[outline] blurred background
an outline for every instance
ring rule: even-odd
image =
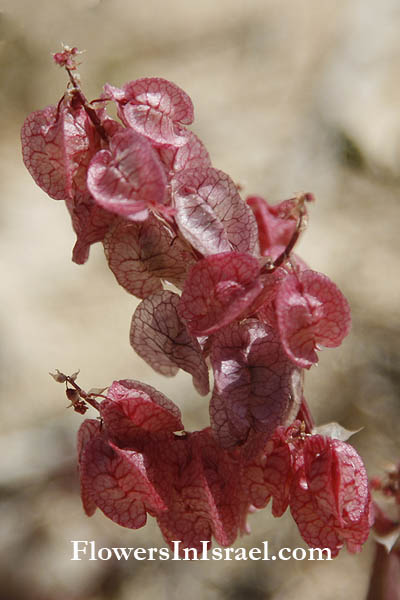
[[[192,128],[209,150],[214,166],[225,171],[243,187],[243,194],[261,194],[274,203],[301,191],[313,191],[317,200],[311,211],[309,226],[298,251],[313,269],[327,273],[349,298],[353,315],[353,330],[341,348],[323,351],[319,365],[306,374],[306,395],[319,424],[336,420],[349,429],[363,429],[351,440],[364,459],[370,476],[378,475],[400,456],[399,360],[400,96],[400,3],[396,0],[249,0],[204,0],[200,3],[183,0],[72,0],[67,2],[14,0],[3,3],[0,15],[1,121],[0,199],[1,325],[0,374],[0,562],[1,600],[140,600],[152,597],[165,600],[183,597],[235,600],[365,597],[374,549],[370,539],[360,556],[342,552],[334,562],[182,562],[90,561],[71,562],[71,540],[95,540],[97,546],[165,546],[151,517],[145,528],[131,532],[112,523],[99,511],[89,520],[81,509],[74,440],[82,417],[67,408],[64,392],[47,374],[57,368],[68,374],[80,369],[79,383],[84,388],[108,386],[114,379],[137,378],[155,386],[180,405],[187,429],[207,426],[207,400],[196,397],[188,375],[169,379],[155,375],[131,350],[127,335],[136,301],[117,285],[106,266],[101,245],[92,247],[90,261],[83,267],[70,262],[74,236],[64,205],[48,198],[33,182],[21,161],[19,130],[27,113],[58,101],[67,85],[65,73],[53,65],[51,55],[64,43],[86,51],[80,72],[88,99],[98,97],[105,82],[118,86],[141,76],[162,76],[180,85],[194,100],[196,120]],[[252,533],[235,544],[254,548],[267,539],[272,548],[304,546],[290,515],[274,520],[269,508],[249,518]]]

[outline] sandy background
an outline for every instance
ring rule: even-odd
[[[136,378],[153,384],[180,405],[188,429],[207,425],[207,402],[194,396],[188,376],[165,380],[136,358],[128,343],[129,323],[136,303],[115,281],[106,267],[101,247],[92,247],[90,262],[81,268],[70,261],[74,237],[64,205],[46,197],[26,172],[20,157],[19,130],[27,113],[58,101],[65,88],[66,76],[52,64],[51,55],[63,42],[86,50],[80,74],[89,99],[99,96],[104,81],[119,86],[140,76],[160,76],[174,81],[192,96],[196,117],[193,129],[208,147],[214,164],[242,184],[245,193],[259,193],[275,203],[301,190],[312,191],[317,199],[298,251],[313,269],[326,273],[339,285],[353,306],[353,331],[341,348],[323,352],[319,366],[307,374],[307,396],[319,423],[336,420],[348,428],[364,428],[352,441],[362,455],[371,476],[400,456],[399,362],[400,92],[400,3],[396,0],[264,0],[163,1],[159,0],[74,0],[70,2],[16,0],[3,4],[0,19],[1,112],[0,179],[1,346],[0,351],[0,562],[1,600],[139,600],[152,597],[169,600],[189,595],[194,599],[364,599],[374,547],[369,541],[360,556],[342,555],[331,563],[296,562],[278,563],[71,562],[71,539],[96,540],[98,546],[164,546],[161,536],[151,519],[146,528],[135,532],[116,526],[99,512],[89,520],[81,509],[75,454],[75,436],[81,417],[67,409],[63,390],[47,376],[55,367],[70,373],[80,368],[82,387],[104,386],[119,378]],[[304,545],[289,514],[275,521],[268,508],[250,518],[252,533],[235,545],[257,546],[268,539],[273,549]]]

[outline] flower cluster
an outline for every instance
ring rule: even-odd
[[[102,241],[108,264],[120,285],[141,300],[132,318],[130,337],[133,350],[159,373],[173,377],[181,368],[190,374],[199,395],[210,393],[209,370],[213,375],[209,428],[185,433],[178,407],[151,386],[132,380],[115,381],[105,394],[86,394],[72,378],[58,373],[55,378],[70,385],[66,392],[77,412],[84,413],[88,402],[100,411],[101,420],[86,419],[79,430],[78,445],[83,506],[89,516],[98,508],[118,524],[135,529],[145,524],[147,513],[156,518],[166,541],[181,540],[181,547],[196,547],[213,537],[223,546],[232,544],[239,532],[247,531],[246,518],[251,509],[264,507],[272,497],[272,513],[279,517],[289,507],[305,541],[313,547],[329,548],[334,556],[345,543],[351,552],[359,551],[371,527],[370,499],[365,468],[355,450],[344,441],[316,433],[303,392],[303,372],[317,362],[320,346],[337,347],[351,328],[349,305],[337,286],[324,275],[312,270],[292,251],[305,226],[311,194],[300,194],[273,207],[256,195],[243,200],[235,183],[227,174],[213,167],[203,143],[186,127],[193,122],[193,105],[187,94],[174,84],[161,78],[141,78],[119,88],[106,84],[100,98],[89,103],[80,88],[76,65],[77,48],[65,48],[54,60],[68,72],[70,85],[58,104],[30,114],[22,127],[23,161],[37,184],[52,198],[65,201],[77,237],[72,260],[81,264],[88,260],[90,245]],[[115,104],[119,122],[106,114],[109,103]]]

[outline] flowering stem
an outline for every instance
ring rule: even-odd
[[[81,398],[90,405],[97,410],[100,411],[100,403],[96,401],[94,397],[90,394],[86,393],[74,380],[74,379],[69,376],[65,376],[65,378],[66,382],[76,390]]]
[[[73,94],[74,96],[82,106],[96,129],[103,140],[108,141],[108,137],[106,132],[95,110],[90,106],[88,101],[82,91],[71,70],[66,66],[65,67],[67,72],[71,83],[73,87]]]

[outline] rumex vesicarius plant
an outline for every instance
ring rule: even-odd
[[[179,539],[182,547],[202,548],[201,542],[214,538],[222,547],[231,545],[239,533],[247,530],[246,519],[250,510],[264,508],[272,498],[272,514],[280,516],[289,508],[305,541],[312,547],[328,548],[334,557],[345,543],[349,551],[358,552],[367,538],[371,524],[370,496],[366,472],[360,457],[335,426],[319,434],[303,394],[303,372],[317,362],[320,346],[337,347],[350,330],[350,311],[345,297],[328,277],[310,269],[294,252],[298,237],[305,228],[311,194],[300,194],[273,207],[257,195],[243,200],[237,186],[227,174],[213,167],[203,143],[186,127],[193,122],[192,100],[177,85],[160,78],[141,78],[118,88],[106,83],[101,97],[89,103],[81,90],[77,68],[77,49],[66,47],[53,58],[68,71],[69,86],[58,104],[30,114],[23,125],[21,137],[24,162],[35,181],[51,197],[66,203],[77,238],[71,258],[80,265],[87,261],[91,244],[102,242],[108,264],[121,286],[141,300],[133,316],[130,331],[131,347],[157,372],[172,377],[180,368],[192,375],[194,388],[203,396],[210,392],[209,369],[214,377],[209,409],[211,426],[197,432],[185,432],[178,406],[150,385],[134,380],[115,381],[105,390],[85,393],[76,382],[76,377],[57,372],[54,379],[67,384],[67,394],[77,412],[84,414],[89,404],[98,410],[101,418],[84,420],[77,435],[82,502],[88,516],[98,508],[121,526],[136,529],[145,525],[147,513],[156,518],[166,542]],[[116,105],[119,122],[106,114],[109,103]]]

